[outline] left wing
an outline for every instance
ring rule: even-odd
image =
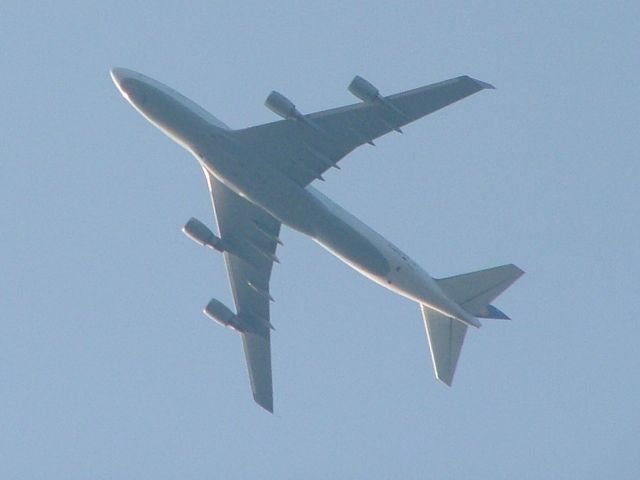
[[[290,116],[284,120],[229,132],[231,136],[260,154],[263,159],[273,162],[273,167],[282,171],[300,185],[304,187],[316,179],[322,179],[322,174],[354,149],[391,131],[400,131],[400,127],[475,93],[494,86],[467,76],[462,76],[385,97],[363,78],[356,77],[349,88],[356,96],[367,99],[359,103],[305,115],[299,114],[293,104],[285,105]],[[275,93],[281,102],[289,102],[279,94]]]
[[[271,367],[269,303],[271,299],[269,292],[269,282],[273,261],[278,261],[274,254],[279,241],[280,223],[263,210],[239,196],[203,169],[211,195],[219,233],[224,242],[233,246],[233,253],[225,251],[224,256],[237,314],[254,327],[241,333],[245,355],[253,396],[256,402],[268,411],[273,412],[272,374]]]

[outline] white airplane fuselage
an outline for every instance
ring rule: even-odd
[[[136,72],[115,68],[112,72],[113,79],[123,95],[145,118],[194,155],[203,167],[233,191],[266,211],[282,223],[307,235],[363,275],[388,289],[469,325],[479,327],[479,321],[446,295],[430,276],[397,247],[311,186],[301,187],[285,174],[273,168],[261,156],[259,151],[252,151],[234,139],[227,126],[193,102],[167,86]]]

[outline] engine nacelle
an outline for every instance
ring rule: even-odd
[[[371,103],[379,101],[381,97],[378,89],[368,81],[361,77],[356,75],[348,87],[348,90],[354,95],[365,102]]]
[[[265,106],[278,115],[285,119],[298,119],[302,117],[302,115],[291,101],[283,95],[276,91],[272,91],[267,98],[265,102]]]
[[[192,218],[183,226],[182,230],[185,235],[200,245],[209,247],[223,252],[222,240],[218,237],[204,224],[196,218]]]
[[[216,299],[211,299],[203,311],[206,316],[224,326],[232,328],[238,331],[245,331],[238,316],[222,303]]]

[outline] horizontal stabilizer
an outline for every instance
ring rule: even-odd
[[[509,319],[505,314],[490,304],[491,302],[521,276],[524,272],[513,264],[511,264],[436,280],[441,289],[453,300],[474,316],[482,318],[490,318]]]
[[[451,386],[454,374],[467,329],[467,325],[457,320],[442,314],[424,305],[421,305],[422,314],[429,343],[431,355],[436,377],[447,385]]]

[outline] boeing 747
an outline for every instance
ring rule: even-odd
[[[436,377],[450,386],[467,329],[482,326],[478,318],[509,318],[490,303],[524,273],[512,264],[441,279],[434,279],[397,247],[311,186],[327,169],[339,167],[338,162],[354,149],[392,131],[401,132],[401,127],[461,99],[493,86],[466,75],[385,97],[371,83],[357,75],[348,88],[360,101],[355,104],[309,114],[302,114],[288,98],[273,90],[264,104],[282,119],[272,123],[234,130],[181,94],[154,79],[124,68],[113,68],[110,75],[122,95],[141,115],[192,154],[202,167],[210,191],[217,224],[217,235],[198,219],[192,218],[183,226],[183,232],[197,243],[223,253],[235,305],[235,312],[214,298],[203,310],[208,317],[238,332],[241,336],[254,400],[265,409],[273,413],[270,304],[272,300],[269,285],[273,262],[278,262],[275,249],[282,243],[278,235],[282,224],[307,235],[354,269],[378,284],[419,304],[427,335]]]

